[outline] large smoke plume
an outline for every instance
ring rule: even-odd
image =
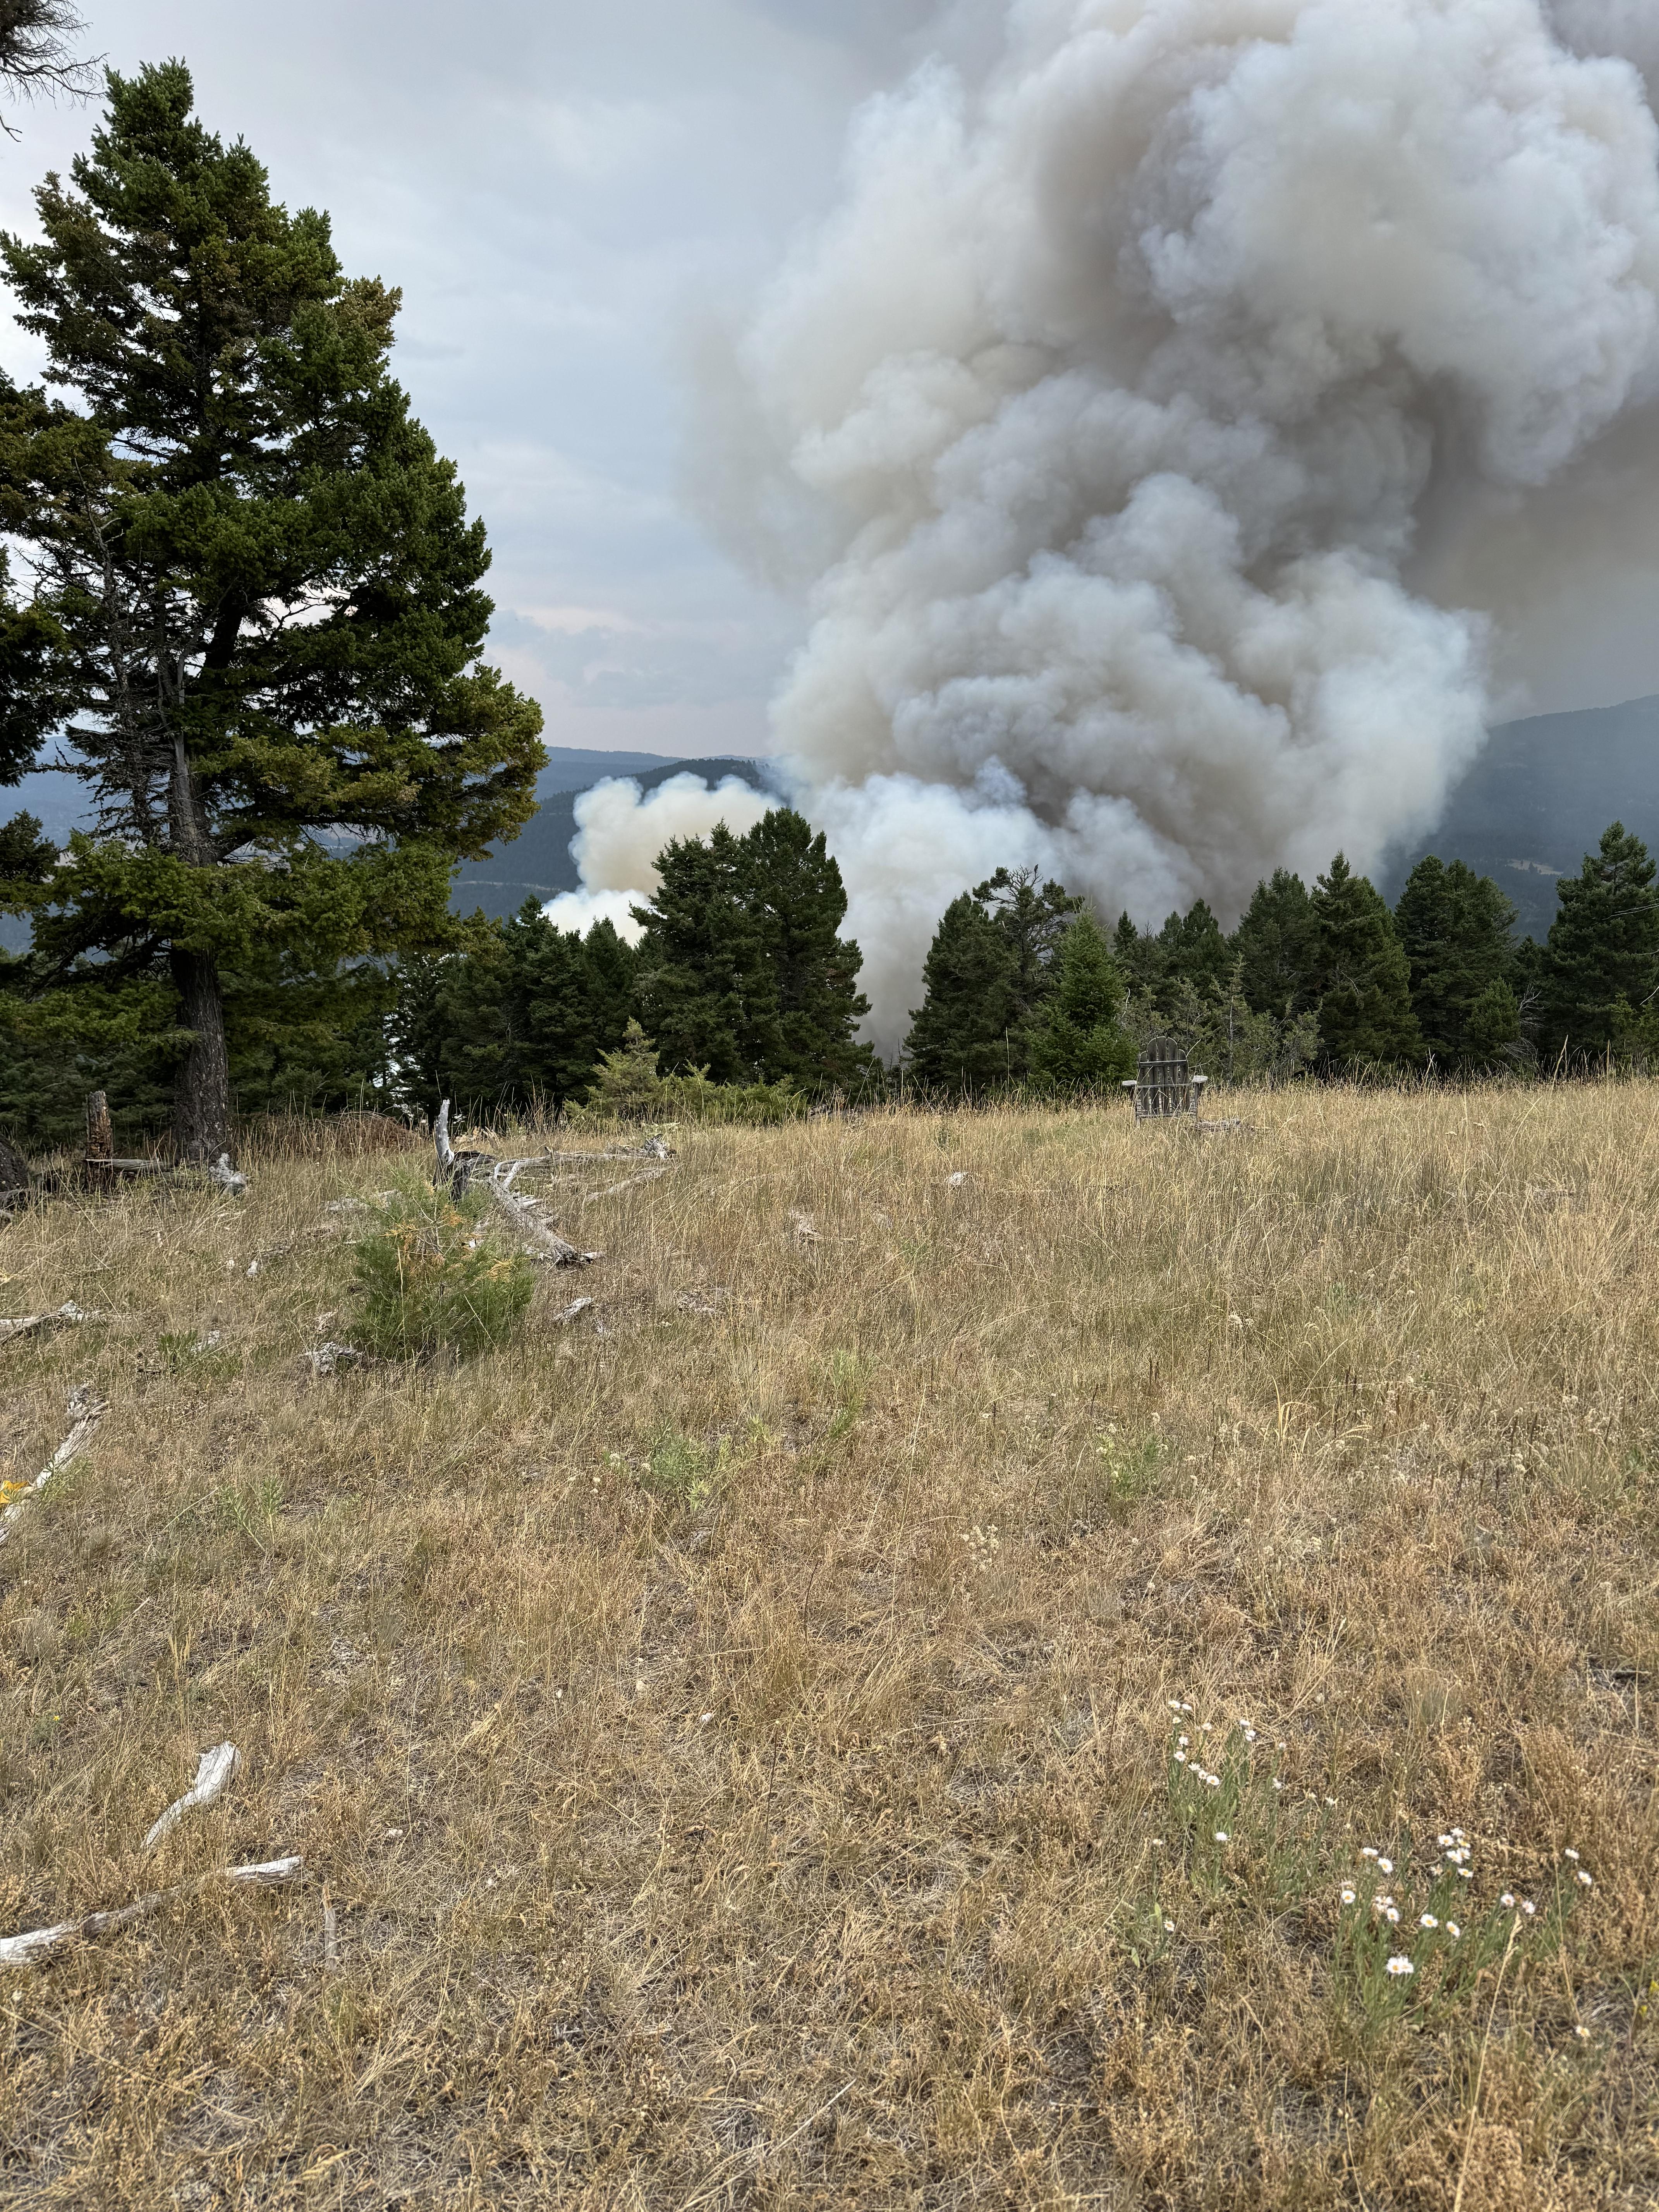
[[[776,746],[846,872],[881,1042],[902,1035],[928,935],[945,900],[1001,860],[1036,862],[1115,912],[1153,917],[1203,894],[1227,919],[1275,864],[1315,872],[1340,847],[1362,867],[1430,828],[1498,707],[1512,707],[1556,586],[1581,585],[1603,505],[1622,561],[1650,557],[1659,479],[1650,410],[1659,386],[1659,143],[1643,71],[1659,69],[1659,37],[1641,0],[1014,0],[988,69],[934,60],[856,118],[839,206],[782,269],[732,350],[732,374],[708,398],[704,503],[758,570],[810,574],[811,629],[775,703]],[[590,888],[617,890],[618,854],[647,848],[655,807],[690,827],[684,793],[609,810],[602,839],[587,833]]]

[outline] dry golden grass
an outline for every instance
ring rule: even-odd
[[[674,1173],[580,1216],[603,1267],[544,1282],[523,1342],[471,1366],[299,1379],[304,1346],[345,1333],[350,1218],[326,1203],[386,1180],[377,1159],[264,1160],[245,1203],[142,1190],[103,1208],[56,1201],[0,1235],[0,1312],[79,1301],[111,1318],[0,1349],[0,1476],[32,1476],[61,1435],[67,1388],[89,1379],[112,1403],[94,1449],[0,1551],[0,1934],[46,1923],[235,1860],[303,1851],[308,1885],[263,1895],[213,1892],[0,1983],[0,2203],[33,2206],[1423,2207],[1510,2212],[1659,2203],[1659,2023],[1655,1703],[1659,1700],[1659,1088],[1638,1085],[1437,1096],[1283,1092],[1249,1102],[1255,1133],[1207,1139],[1106,1115],[999,1115],[684,1133]],[[1340,1886],[1358,1856],[1456,1823],[1474,1839],[1476,1903],[1509,1884],[1544,1899],[1571,1843],[1597,1880],[1559,1941],[1524,1930],[1501,1988],[1365,2007],[1340,1969]],[[1168,1763],[1171,1698],[1282,1742],[1280,1800],[1250,1799],[1225,1851],[1183,1844]],[[144,1831],[222,1737],[246,1759],[228,1798],[145,1857]],[[573,1329],[547,1321],[580,1288],[598,1304]],[[327,1972],[323,1885],[340,1934]]]

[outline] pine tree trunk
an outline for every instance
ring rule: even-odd
[[[216,961],[210,956],[174,949],[170,957],[173,981],[181,998],[183,1021],[195,1036],[179,1070],[175,1091],[174,1135],[178,1158],[186,1161],[211,1162],[231,1146],[229,1085],[223,1002]]]

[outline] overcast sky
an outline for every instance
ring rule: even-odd
[[[290,0],[276,14],[210,0],[83,0],[92,46],[122,70],[178,55],[192,67],[203,118],[227,138],[243,136],[268,167],[279,199],[328,210],[345,266],[404,288],[397,368],[441,450],[455,458],[495,547],[495,658],[545,706],[548,743],[695,756],[764,749],[766,700],[800,629],[795,611],[744,580],[689,517],[677,490],[684,459],[686,333],[697,317],[741,300],[832,191],[850,107],[902,66],[929,0],[476,0],[463,10],[430,0]],[[21,140],[0,146],[0,212],[8,228],[33,229],[32,185],[88,142],[96,109],[41,106],[14,111]],[[15,374],[35,368],[33,349],[8,325],[3,357]]]

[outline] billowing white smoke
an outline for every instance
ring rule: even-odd
[[[1012,0],[1000,59],[977,82],[936,62],[857,119],[840,208],[781,271],[736,348],[737,387],[718,396],[734,460],[714,503],[727,535],[775,574],[796,545],[817,548],[811,635],[775,702],[777,744],[847,875],[880,1042],[902,1036],[928,936],[946,899],[999,861],[1036,861],[1101,905],[1152,918],[1202,893],[1229,919],[1276,863],[1316,872],[1340,848],[1362,868],[1430,825],[1483,738],[1505,607],[1480,584],[1507,523],[1551,496],[1659,391],[1659,139],[1636,61],[1659,59],[1643,0]]]
[[[747,831],[776,804],[735,776],[727,776],[712,791],[703,779],[686,772],[666,780],[647,794],[633,779],[610,780],[580,795],[574,805],[578,833],[572,844],[584,888],[556,896],[544,910],[559,928],[585,932],[597,919],[611,920],[625,940],[635,943],[641,933],[629,908],[655,890],[659,879],[653,860],[670,840],[703,837],[722,821],[737,835]]]

